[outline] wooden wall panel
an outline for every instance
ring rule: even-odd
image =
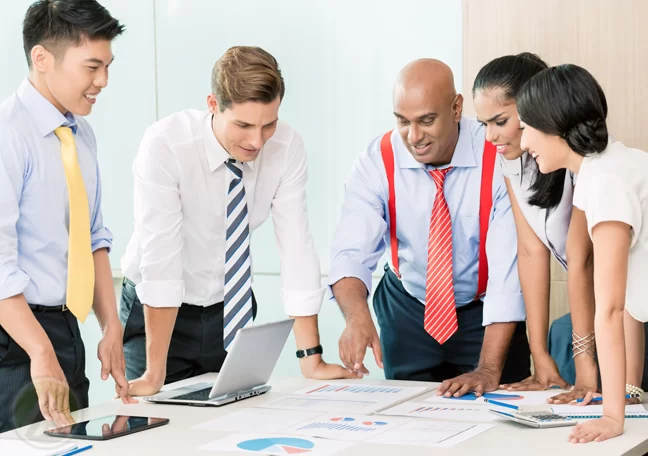
[[[648,150],[648,0],[547,0],[537,1],[515,0],[463,0],[463,80],[462,89],[465,99],[465,114],[474,116],[471,92],[472,84],[477,73],[484,64],[499,56],[527,51],[536,53],[549,64],[574,63],[586,68],[595,76],[605,92],[609,108],[608,126],[611,134],[629,146]],[[567,276],[554,261],[552,268],[552,319],[568,312],[565,281]]]

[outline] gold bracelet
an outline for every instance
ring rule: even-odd
[[[594,331],[584,337],[579,336],[573,329],[572,332],[572,342],[573,358],[584,353],[589,355],[596,360],[596,350],[595,333]]]

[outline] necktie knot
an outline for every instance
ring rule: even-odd
[[[430,176],[431,175],[436,185],[439,190],[443,189],[445,179],[447,174],[452,168],[450,166],[449,168],[439,169],[435,169],[431,171],[430,172]]]
[[[55,135],[58,137],[61,142],[68,141],[73,139],[71,127],[61,126],[54,130]]]
[[[242,177],[242,169],[240,168],[236,159],[230,158],[229,159],[225,161],[225,164],[230,171],[237,177],[235,178],[241,179]]]

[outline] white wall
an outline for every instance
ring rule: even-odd
[[[179,109],[203,108],[210,89],[210,73],[215,60],[232,45],[259,45],[273,54],[280,63],[288,90],[279,115],[303,135],[309,156],[308,212],[324,275],[328,272],[330,245],[342,200],[344,181],[356,157],[374,137],[392,128],[391,87],[398,71],[408,61],[421,57],[436,57],[453,67],[457,87],[461,87],[461,2],[457,0],[309,0],[241,0],[228,2],[209,0],[99,0],[128,27],[126,33],[114,42],[113,49],[116,59],[111,68],[109,87],[102,93],[90,119],[98,138],[104,193],[104,218],[116,238],[110,260],[116,270],[133,228],[131,164],[146,126]],[[14,0],[3,7],[0,23],[0,100],[11,94],[28,71],[21,45],[21,21],[31,0]],[[270,321],[284,317],[279,297],[278,264],[271,223],[267,223],[253,234],[252,246],[255,263],[255,291],[261,304],[259,321]],[[337,362],[337,340],[345,324],[336,307],[325,302],[320,325],[327,360]],[[103,400],[111,394],[110,386],[98,382],[95,351],[99,335],[92,322],[83,329],[87,347],[92,402]],[[291,339],[276,370],[279,375],[299,374]],[[382,376],[371,360],[368,366]]]

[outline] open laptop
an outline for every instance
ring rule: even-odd
[[[229,348],[227,356],[214,384],[208,383],[200,383],[159,393],[144,399],[149,402],[172,404],[180,404],[198,406],[220,406],[243,399],[260,395],[272,389],[267,383],[286,342],[294,323],[293,318],[280,321],[242,328],[236,334]]]

